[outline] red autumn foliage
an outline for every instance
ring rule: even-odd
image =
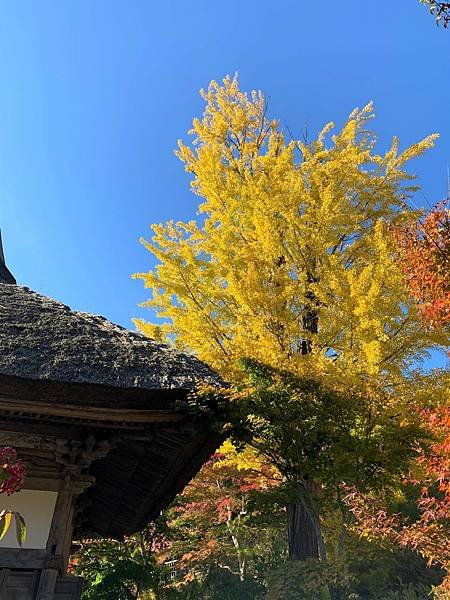
[[[258,541],[258,535],[263,537],[264,531],[260,535],[248,521],[251,516],[249,508],[250,494],[267,489],[279,483],[274,477],[274,469],[261,463],[258,470],[235,463],[232,454],[216,452],[185,489],[179,497],[176,505],[172,507],[168,525],[174,529],[183,540],[180,546],[181,554],[177,563],[177,568],[186,571],[185,582],[189,581],[195,574],[200,565],[214,564],[230,571],[243,578],[246,570],[246,554]],[[178,550],[176,540],[171,550],[171,556],[176,556]]]
[[[450,588],[450,407],[440,407],[433,410],[420,410],[423,421],[428,427],[433,437],[432,443],[425,447],[419,447],[417,463],[422,470],[421,478],[408,478],[407,483],[420,486],[420,495],[417,503],[419,518],[412,523],[408,523],[397,514],[388,514],[387,509],[373,498],[354,489],[347,495],[346,502],[356,519],[356,529],[361,536],[391,540],[403,546],[409,547],[419,552],[432,564],[440,564],[447,572],[447,576],[442,585]]]
[[[443,201],[427,214],[423,220],[418,220],[414,223],[396,229],[395,233],[399,248],[400,263],[404,273],[412,295],[418,302],[419,310],[424,322],[430,327],[447,327],[450,323],[450,211],[447,207],[447,201]]]
[[[386,507],[376,499],[352,489],[345,500],[356,519],[356,529],[362,536],[387,539],[418,551],[432,564],[438,564],[446,570],[447,575],[441,586],[446,589],[450,587],[450,406],[438,406],[433,409],[417,408],[423,423],[431,434],[432,443],[418,447],[416,466],[419,475],[407,479],[405,483],[417,486],[419,497],[417,503],[419,517],[411,524],[397,514],[389,514]],[[394,232],[398,243],[400,263],[412,295],[416,299],[424,324],[434,329],[447,329],[450,323],[450,212],[447,206],[447,201],[443,201],[428,213],[423,220],[398,229]]]
[[[10,495],[20,490],[23,484],[27,472],[25,464],[18,458],[16,450],[11,447],[7,446],[0,449],[0,494],[3,493]]]

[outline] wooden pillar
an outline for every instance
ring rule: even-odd
[[[93,477],[80,475],[80,467],[76,465],[68,465],[65,470],[64,479],[58,494],[46,548],[49,557],[59,558],[60,568],[47,568],[42,570],[36,600],[53,600],[57,581],[59,576],[64,575],[69,557],[71,538],[72,540],[74,508],[76,496],[92,484]]]
[[[62,553],[67,531],[73,498],[73,482],[74,468],[66,468],[65,476],[58,494],[47,543],[47,552],[49,556],[55,557],[60,555],[62,560]],[[55,568],[50,569],[42,569],[36,600],[53,600],[59,570]]]
[[[71,533],[72,528],[73,508],[76,495],[91,483],[87,481],[85,486],[80,485],[79,466],[67,466],[64,473],[64,477],[57,498],[54,512],[47,543],[47,551],[50,556],[63,555],[67,535]]]
[[[57,578],[58,578],[58,570],[54,569],[43,569],[41,572],[38,589],[36,596],[36,600],[54,600],[54,596]]]

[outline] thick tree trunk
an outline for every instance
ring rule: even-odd
[[[320,528],[318,517],[312,515],[312,508],[309,512],[304,503],[299,499],[287,506],[288,526],[288,550],[290,559],[303,561],[310,558],[326,560],[326,555],[323,537]],[[318,300],[312,291],[308,290],[305,295],[307,300],[302,319],[304,331],[313,334],[318,334]],[[312,343],[311,336],[305,336],[301,342],[300,353],[305,356],[312,352]],[[307,277],[308,284],[316,283],[319,279],[308,268]],[[306,477],[302,485],[312,494],[315,485]],[[316,263],[314,258],[311,267],[315,270]]]
[[[288,544],[289,558],[292,560],[298,560],[303,561],[309,558],[319,558],[318,541],[314,525],[308,513],[301,502],[294,502],[287,505],[288,529]]]
[[[288,528],[288,540],[289,558],[292,560],[305,560],[309,558],[318,559],[325,561],[327,560],[327,554],[319,517],[315,505],[315,493],[318,488],[317,483],[304,477],[302,481],[297,483],[296,490],[294,490],[293,501],[287,506]]]
[[[293,560],[305,560],[309,558],[319,558],[319,545],[323,547],[323,539],[319,539],[317,529],[319,525],[314,523],[309,513],[304,505],[299,500],[288,505],[287,509],[288,519],[288,534],[289,558]],[[307,291],[306,296],[308,302],[305,307],[305,311],[303,317],[303,326],[305,331],[314,334],[318,334],[318,324],[317,299],[311,291]],[[311,340],[306,337],[301,341],[301,355],[311,354],[312,346]],[[313,283],[318,280],[314,275],[308,272],[308,283]],[[314,487],[305,480],[305,486]]]

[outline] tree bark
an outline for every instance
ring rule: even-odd
[[[292,560],[298,560],[302,561],[311,558],[316,559],[320,557],[319,546],[324,547],[323,538],[319,539],[317,529],[320,525],[314,522],[304,503],[298,500],[287,505],[288,527],[288,544],[289,558]],[[306,296],[307,302],[302,320],[304,330],[309,333],[318,334],[318,323],[317,300],[315,296],[311,291],[307,291]],[[311,339],[306,337],[302,340],[300,350],[302,355],[307,355],[311,353],[312,349]],[[308,285],[319,281],[311,272],[307,272],[307,277]],[[306,477],[304,484],[311,493],[314,486],[314,482],[308,482]]]
[[[288,527],[288,550],[290,560],[296,560],[303,561],[309,558],[319,558],[318,541],[314,525],[310,517],[303,504],[299,501],[290,503],[287,507]]]

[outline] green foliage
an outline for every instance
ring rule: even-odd
[[[326,563],[313,560],[308,560],[303,562],[295,561],[288,561],[270,574],[267,597],[273,600],[331,600],[331,593],[338,594],[349,592],[351,580],[344,563]],[[347,599],[353,597],[346,595]]]
[[[242,581],[228,570],[219,568],[215,568],[210,570],[206,576],[198,587],[200,594],[197,598],[201,598],[205,600],[256,600],[264,597],[264,588],[251,577],[246,577]]]
[[[404,548],[399,548],[393,545],[383,547],[376,543],[350,536],[348,538],[345,558],[352,581],[352,591],[356,598],[375,600],[382,600],[386,598],[401,598],[400,593],[405,590],[414,591],[421,594],[424,589],[429,594],[433,585],[437,585],[441,580],[443,575],[440,569],[427,567],[425,560],[416,553]]]
[[[182,577],[188,573],[180,569],[175,579],[169,581],[167,568],[160,557],[182,549],[184,543],[188,549],[193,540],[186,540],[185,531],[175,528],[170,533],[172,547],[156,545],[146,564],[144,556],[131,539],[121,543],[108,540],[87,542],[79,554],[75,572],[86,577],[88,585],[82,600],[126,600],[130,598],[145,600],[292,600],[298,599],[308,600],[431,600],[431,588],[439,584],[443,573],[437,568],[429,568],[419,555],[409,550],[395,547],[383,547],[378,544],[349,535],[345,545],[345,552],[340,560],[324,562],[311,560],[306,562],[286,561],[286,547],[282,545],[283,535],[282,530],[274,546],[259,547],[255,553],[247,553],[248,572],[243,579],[224,566],[220,567],[216,554],[189,572],[189,580],[184,582]],[[268,529],[272,526],[270,509],[268,504],[254,525],[255,529]],[[449,600],[444,591],[435,591],[434,600]]]
[[[327,388],[316,380],[300,378],[291,374],[267,367],[255,361],[245,360],[241,364],[249,379],[231,406],[231,418],[236,425],[235,434],[238,439],[245,439],[262,455],[278,469],[285,479],[285,488],[289,495],[289,485],[296,485],[307,475],[322,485],[321,497],[328,501],[333,500],[333,494],[324,494],[324,489],[338,490],[343,481],[348,485],[356,485],[361,489],[391,485],[399,477],[414,455],[414,444],[417,439],[425,436],[414,414],[406,415],[397,401],[393,402],[388,395],[376,390],[368,389],[366,393],[350,388],[343,390]]]
[[[243,365],[248,381],[237,391],[229,392],[229,414],[237,441],[241,439],[242,453],[226,441],[166,512],[169,527],[150,530],[123,542],[97,541],[85,546],[75,570],[89,580],[84,599],[194,600],[300,599],[313,600],[423,600],[442,580],[442,571],[427,567],[424,560],[412,551],[379,544],[353,535],[344,519],[341,483],[345,482],[378,492],[384,490],[390,506],[410,520],[417,519],[414,487],[403,486],[404,495],[395,494],[403,473],[413,455],[414,441],[424,436],[416,415],[406,413],[397,399],[391,407],[389,396],[372,389],[364,393],[350,389],[328,388],[315,380],[302,378],[246,360]],[[287,549],[284,506],[296,489],[294,485],[303,474],[311,475],[317,483],[314,499],[324,536],[328,559],[320,561],[286,561]],[[169,582],[164,564],[168,560],[177,560],[177,576]],[[281,473],[284,479],[279,486],[266,483]],[[253,453],[246,442],[250,442],[257,452]]]
[[[429,569],[418,555],[407,550],[395,548],[387,549],[372,543],[354,539],[344,560],[326,563],[312,560],[301,563],[297,561],[289,561],[270,573],[267,597],[271,600],[416,600],[430,600],[432,586],[440,581],[442,575],[438,569]]]
[[[155,573],[150,569],[148,565],[145,567],[131,559],[123,559],[112,565],[105,566],[103,571],[97,573],[95,579],[89,582],[89,586],[83,596],[86,600],[109,600],[112,598],[119,600],[134,600],[136,597],[136,588],[139,587],[144,590],[154,587],[155,583],[154,579]]]
[[[164,580],[165,570],[156,564],[154,552],[160,540],[159,533],[155,531],[155,527],[150,526],[142,532],[120,542],[112,539],[98,539],[82,542],[80,550],[73,558],[73,573],[83,577],[86,583],[82,596],[83,600],[136,600],[144,598],[147,592],[158,593]]]
[[[427,586],[421,585],[415,586],[411,584],[406,585],[400,584],[399,590],[383,592],[383,595],[376,596],[376,600],[430,600],[430,590]]]
[[[157,600],[262,600],[266,598],[265,593],[265,588],[262,586],[251,577],[247,577],[242,581],[228,570],[217,567],[212,567],[207,573],[203,574],[198,573],[196,578],[191,581],[187,584],[182,586],[170,585],[166,586],[157,596]]]

